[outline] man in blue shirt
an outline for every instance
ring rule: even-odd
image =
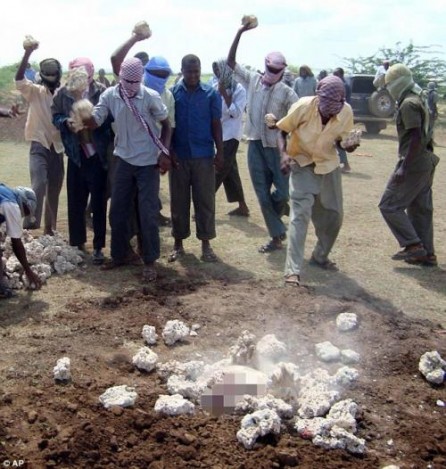
[[[32,271],[27,258],[26,251],[21,239],[23,233],[22,226],[22,217],[27,216],[34,217],[37,205],[36,195],[32,189],[24,187],[19,187],[12,189],[3,184],[0,184],[0,224],[6,223],[6,235],[10,237],[13,251],[15,255],[21,264],[28,279],[31,288],[38,289],[41,287],[41,282],[38,276]],[[12,292],[6,284],[2,261],[2,253],[0,248],[0,298],[8,298],[12,296]]]
[[[199,58],[194,55],[186,55],[182,60],[182,70],[183,77],[171,90],[175,100],[175,117],[176,125],[172,140],[172,152],[176,163],[170,174],[171,211],[172,219],[172,234],[175,240],[174,247],[168,261],[173,262],[184,253],[183,240],[190,236],[190,212],[191,194],[194,205],[197,238],[202,241],[202,260],[206,262],[216,262],[217,258],[210,245],[210,240],[215,238],[215,166],[220,170],[223,166],[223,151],[221,117],[222,104],[220,94],[210,86],[200,82],[201,66]]]

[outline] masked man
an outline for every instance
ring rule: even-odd
[[[396,119],[399,146],[398,151],[399,160],[386,188],[379,205],[381,212],[391,231],[403,249],[391,257],[395,260],[403,260],[409,263],[427,266],[437,266],[437,261],[434,250],[433,237],[433,215],[432,186],[435,168],[439,158],[428,149],[431,144],[431,135],[429,131],[429,111],[420,87],[414,83],[411,70],[402,64],[395,64],[389,68],[385,77],[385,81],[387,89],[391,95],[398,103],[398,111]]]
[[[353,128],[353,113],[349,104],[345,103],[345,89],[342,80],[335,76],[328,76],[318,83],[315,97],[304,97],[292,106],[287,116],[277,122],[277,126],[282,132],[278,134],[278,143],[282,160],[282,170],[290,173],[290,191],[291,207],[289,237],[285,270],[285,284],[299,286],[307,231],[310,219],[314,224],[317,240],[311,259],[311,264],[329,271],[336,271],[337,267],[328,257],[342,225],[343,210],[341,171],[335,145],[339,144],[348,152],[353,151],[357,146],[342,145],[342,142]],[[290,133],[289,143],[285,138]]]
[[[247,90],[247,117],[245,132],[248,142],[248,166],[251,178],[271,240],[259,248],[259,252],[268,253],[282,248],[282,242],[286,237],[286,228],[281,218],[288,210],[288,177],[282,174],[280,168],[280,156],[277,146],[276,135],[277,131],[273,126],[268,127],[265,122],[265,114],[273,114],[276,119],[280,119],[285,116],[290,107],[298,98],[295,92],[282,81],[283,74],[287,65],[285,58],[280,52],[272,52],[265,57],[265,70],[263,74],[251,71],[236,62],[236,54],[241,35],[252,27],[247,24],[240,27],[236,34],[228,55],[227,64],[234,72],[235,79]]]

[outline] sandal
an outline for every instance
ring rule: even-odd
[[[339,269],[336,264],[336,263],[329,260],[328,259],[324,262],[319,262],[312,256],[309,262],[310,265],[316,266],[320,268],[328,271],[335,272],[339,271]]]
[[[218,261],[218,257],[217,256],[211,248],[210,247],[205,250],[202,251],[202,253],[201,260],[204,262],[216,262]]]
[[[156,280],[157,278],[157,272],[154,266],[146,265],[145,265],[143,269],[143,271],[142,275],[144,280],[148,282],[152,282]]]
[[[228,213],[229,216],[250,217],[249,211],[244,211],[239,207],[229,212]]]
[[[174,262],[184,255],[185,255],[185,253],[184,248],[180,247],[182,248],[174,248],[171,252],[168,257],[168,262]]]
[[[300,275],[296,274],[292,274],[285,277],[285,285],[298,287],[301,285],[300,282]]]
[[[269,253],[277,250],[281,250],[282,248],[283,247],[281,242],[277,243],[276,241],[272,240],[271,240],[266,244],[261,246],[258,250],[259,253]]]

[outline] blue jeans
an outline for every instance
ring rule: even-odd
[[[271,237],[277,237],[285,234],[286,228],[281,219],[282,211],[289,198],[289,178],[281,173],[280,166],[280,155],[277,148],[267,147],[263,147],[261,140],[254,140],[249,142],[248,151],[248,166],[253,186],[257,196],[264,219],[269,233]],[[272,191],[272,185],[276,188]]]
[[[158,169],[155,165],[143,166],[133,166],[117,156],[117,160],[112,188],[110,215],[111,233],[111,256],[115,262],[123,262],[129,253],[129,245],[131,234],[131,217],[134,206],[135,190],[138,198],[138,214],[142,240],[143,261],[147,264],[155,261],[160,255],[160,244],[158,223],[160,175]]]

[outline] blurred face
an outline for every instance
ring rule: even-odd
[[[216,63],[213,63],[212,66],[213,71],[214,75],[218,78],[220,78],[220,72],[218,67]]]
[[[190,62],[183,65],[182,69],[183,77],[185,83],[187,87],[196,87],[200,81],[201,71],[201,67],[199,63],[195,62]]]

